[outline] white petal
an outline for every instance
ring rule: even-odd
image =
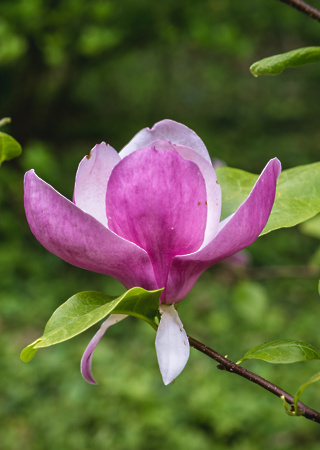
[[[167,385],[173,381],[182,371],[188,361],[190,350],[188,338],[174,305],[168,305],[162,304],[159,309],[161,314],[161,318],[156,337],[155,343],[159,367],[165,385]]]

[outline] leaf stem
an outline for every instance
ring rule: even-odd
[[[320,11],[301,0],[278,0],[280,1],[287,4],[292,7],[302,12],[312,18],[320,22]]]
[[[291,405],[291,411],[294,412],[294,397],[274,384],[254,373],[249,371],[224,357],[210,348],[188,335],[189,342],[192,347],[203,353],[219,363],[218,368],[238,375],[260,386],[280,398],[287,400],[285,401]],[[320,423],[320,413],[316,411],[299,401],[298,404],[298,410],[299,414],[312,421]]]

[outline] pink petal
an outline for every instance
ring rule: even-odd
[[[206,223],[207,209],[206,203],[207,197],[204,179],[197,165],[184,159],[175,150],[157,150],[153,148],[145,148],[136,151],[123,159],[114,169],[109,180],[106,199],[108,223],[110,229],[124,238],[133,242],[147,251],[154,266],[159,287],[165,286],[169,266],[172,259],[175,255],[190,253],[198,249],[203,241]]]
[[[127,315],[115,314],[109,316],[107,320],[103,323],[98,331],[91,340],[88,345],[82,357],[81,362],[81,373],[84,378],[88,383],[93,384],[99,384],[95,380],[92,374],[92,359],[93,353],[97,345],[109,327],[117,323],[127,317]]]
[[[80,163],[77,172],[74,193],[74,202],[78,207],[98,220],[107,227],[107,221],[105,207],[105,199],[108,180],[113,167],[120,161],[119,155],[111,146],[107,145],[104,142],[95,146],[90,152],[89,156],[84,157]]]
[[[152,265],[146,252],[134,244],[116,235],[90,215],[84,212],[42,180],[36,176],[33,169],[25,174],[25,208],[27,217],[31,230],[40,243],[49,251],[71,264],[85,269],[115,277],[128,289],[135,286],[139,286],[148,289],[157,289]]]
[[[153,147],[153,141],[160,140],[168,142],[169,141],[173,144],[187,146],[197,153],[209,162],[211,162],[207,149],[203,142],[195,132],[184,125],[169,119],[163,120],[157,123],[151,128],[146,128],[137,133],[134,137],[119,153],[121,158],[122,158],[139,149],[145,147]]]
[[[281,170],[281,166],[279,160],[274,157],[267,165],[260,176],[247,199],[240,206],[235,213],[220,223],[218,234],[207,245],[196,252],[189,255],[181,256],[176,256],[172,262],[169,273],[166,294],[166,303],[176,302],[182,300],[189,292],[198,278],[207,268],[220,261],[238,252],[248,246],[255,241],[264,228],[268,220],[274,202],[276,186],[276,182]]]
[[[194,162],[199,168],[204,179],[206,187],[207,197],[207,221],[205,235],[202,247],[212,240],[218,229],[221,212],[221,188],[217,181],[217,178],[212,164],[202,157],[196,152],[186,146],[178,145],[174,145],[170,143],[162,141],[154,141],[154,147],[158,150],[165,150],[172,149],[176,151],[186,160]]]

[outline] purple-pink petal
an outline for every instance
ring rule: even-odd
[[[186,146],[178,145],[173,145],[173,148],[185,159],[194,162],[199,168],[204,179],[206,187],[207,197],[207,220],[204,240],[202,244],[202,247],[212,240],[217,231],[219,224],[221,212],[221,189],[219,183],[218,185],[216,174],[212,164],[205,159],[196,152]]]
[[[147,251],[153,264],[159,288],[165,286],[169,267],[172,259],[176,255],[191,253],[199,248],[203,241],[205,231],[207,214],[207,195],[204,179],[198,166],[190,160],[185,160],[174,149],[158,150],[154,148],[145,148],[136,151],[123,159],[114,169],[110,177],[107,190],[106,203],[108,222],[109,228],[122,237],[133,242]]]
[[[98,384],[94,378],[92,372],[92,359],[93,353],[97,345],[109,327],[117,323],[127,317],[127,315],[114,314],[109,316],[107,320],[103,323],[98,331],[91,340],[86,348],[81,360],[81,373],[84,378],[88,383],[93,384]]]
[[[145,250],[115,234],[91,216],[84,212],[42,180],[31,170],[25,174],[25,206],[26,214],[31,230],[40,243],[48,250],[57,256],[71,264],[85,269],[115,277],[128,289],[135,286],[139,286],[150,290],[158,288],[154,275],[152,264]]]
[[[220,223],[218,232],[214,238],[205,246],[199,250],[189,255],[176,256],[173,261],[170,268],[166,292],[166,303],[176,302],[182,300],[189,292],[198,278],[207,268],[247,247],[255,241],[267,223],[274,202],[276,187],[276,182],[281,170],[281,165],[278,159],[274,158],[267,165],[260,176],[247,199],[240,206],[235,213]]]
[[[107,227],[107,220],[105,208],[105,200],[108,180],[111,172],[114,167],[120,160],[119,154],[109,145],[103,143],[97,145],[91,150],[89,155],[84,157],[80,163],[77,171],[73,198],[74,202],[78,207],[98,220]]]
[[[137,133],[134,137],[119,153],[121,158],[122,158],[139,149],[145,147],[152,147],[154,141],[161,141],[170,142],[173,144],[185,146],[191,148],[210,163],[211,161],[207,149],[203,142],[195,132],[184,125],[175,121],[166,119],[157,123],[151,128],[146,128]]]
[[[163,141],[154,141],[153,146],[158,150],[174,150],[177,152],[186,160],[194,162],[199,168],[205,182],[207,195],[207,221],[204,239],[201,246],[203,246],[212,239],[218,229],[221,211],[221,189],[219,183],[218,185],[216,174],[212,164],[202,157],[200,154],[185,146],[173,144]]]

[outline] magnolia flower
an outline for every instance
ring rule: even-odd
[[[72,203],[42,180],[31,170],[25,175],[25,207],[27,219],[34,235],[45,248],[69,263],[79,267],[115,277],[128,289],[137,286],[150,290],[164,288],[160,300],[161,318],[156,337],[157,356],[164,383],[168,384],[181,372],[189,356],[189,341],[173,304],[185,298],[200,275],[209,267],[249,246],[260,234],[267,222],[274,202],[276,184],[281,168],[280,163],[276,158],[271,160],[264,169],[248,197],[232,215],[220,222],[221,192],[207,149],[197,134],[182,124],[169,120],[163,120],[152,127],[141,130],[118,154],[111,146],[104,143],[95,146],[87,156],[81,161],[77,172]],[[108,318],[89,345],[82,359],[82,373],[88,381],[94,383],[91,371],[91,361],[93,350],[108,327],[125,317],[114,314]]]

